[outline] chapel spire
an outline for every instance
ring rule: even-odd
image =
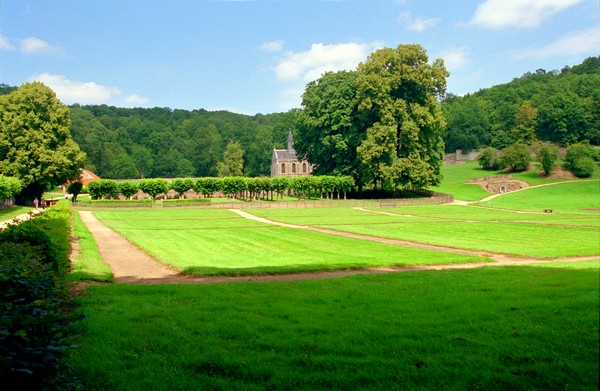
[[[287,146],[287,150],[290,154],[294,152],[293,145],[293,138],[291,128],[288,131]]]

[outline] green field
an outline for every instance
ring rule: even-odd
[[[599,262],[584,262],[575,266],[547,264],[524,267],[493,267],[474,270],[438,271],[349,277],[335,280],[271,283],[240,283],[206,286],[152,286],[116,285],[88,287],[88,294],[80,298],[81,314],[85,317],[78,349],[71,360],[86,390],[181,389],[236,389],[253,390],[276,389],[469,389],[492,390],[567,389],[598,390]]]
[[[431,189],[435,191],[454,195],[455,199],[470,201],[476,201],[491,195],[479,185],[470,183],[469,180],[473,178],[479,178],[497,175],[505,175],[508,173],[501,171],[486,171],[480,168],[476,160],[468,161],[463,164],[444,165],[441,170],[444,177],[440,186]],[[525,182],[532,186],[549,183],[572,181],[577,180],[577,178],[548,178],[539,174],[539,169],[535,169],[530,171],[510,173],[515,180],[520,180]],[[591,178],[600,179],[600,165],[596,164],[594,173]]]
[[[600,255],[600,194],[598,181],[565,183],[530,189],[501,196],[490,201],[469,206],[452,205],[387,208],[371,208],[371,212],[353,209],[301,210],[264,209],[250,211],[256,215],[283,222],[327,228],[335,230],[458,248],[533,257],[548,258],[590,255]],[[495,210],[489,208],[502,206],[509,210]],[[554,213],[543,213],[546,208],[552,209]],[[521,211],[538,213],[515,213]]]
[[[5,209],[0,210],[0,222],[10,220],[15,217],[19,215],[28,213],[28,212],[32,211],[33,207],[19,206],[12,206],[12,207]]]
[[[140,211],[96,212],[96,216],[113,229],[161,261],[187,273],[206,275],[242,275],[266,273],[273,274],[281,273],[352,269],[375,267],[474,262],[484,262],[487,258],[437,252],[330,235],[309,231],[275,226],[246,219],[228,210],[150,210]],[[322,212],[332,209],[317,209]]]
[[[507,194],[487,201],[481,205],[490,207],[515,210],[530,211],[535,211],[540,212],[545,209],[551,209],[557,213],[569,213],[581,215],[593,216],[600,220],[600,181],[594,179],[593,181],[575,182],[569,182],[534,188]]]
[[[78,298],[81,334],[70,361],[85,390],[178,389],[301,389],[358,389],[371,390],[402,389],[549,390],[558,389],[597,390],[599,386],[600,230],[600,194],[597,181],[573,182],[524,190],[472,205],[411,206],[362,210],[353,208],[252,209],[248,212],[282,222],[453,247],[545,258],[595,254],[599,260],[582,262],[543,262],[526,266],[497,266],[468,270],[405,272],[297,282],[233,283],[214,285],[92,285]],[[99,219],[162,261],[193,274],[237,274],[276,273],[479,261],[487,259],[378,243],[299,229],[279,227],[249,220],[227,210],[198,209],[180,210],[95,211]],[[82,245],[82,258],[98,254],[92,245]],[[76,219],[75,234],[81,238],[89,238]]]

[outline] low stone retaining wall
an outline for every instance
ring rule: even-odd
[[[99,203],[95,204],[85,203],[74,203],[73,207],[80,210],[136,208],[145,209],[159,208],[162,209],[170,208],[211,209],[254,209],[258,208],[275,209],[295,209],[329,207],[382,207],[382,202],[386,205],[393,203],[397,206],[436,205],[453,202],[454,198],[451,194],[435,193],[429,197],[394,199],[372,199],[368,200],[360,199],[332,199],[289,201],[255,201],[201,202],[196,203],[192,202],[183,202],[179,205],[174,205],[178,203],[170,203],[166,205],[161,202],[149,203],[124,202],[120,203]]]

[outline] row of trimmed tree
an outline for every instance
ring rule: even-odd
[[[226,177],[222,178],[206,177],[194,179],[190,178],[177,178],[170,182],[161,178],[119,182],[108,179],[94,180],[87,185],[87,191],[93,199],[109,198],[113,199],[121,195],[129,199],[140,190],[154,200],[159,194],[164,194],[171,190],[175,191],[181,198],[185,198],[185,193],[191,190],[204,197],[212,197],[216,194],[221,193],[227,197],[250,200],[271,199],[283,199],[284,194],[293,194],[301,198],[307,198],[318,195],[319,198],[341,198],[342,194],[345,200],[347,192],[353,190],[355,185],[354,179],[350,176],[310,176],[306,177],[265,177],[257,178],[235,177]]]

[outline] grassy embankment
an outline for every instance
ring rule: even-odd
[[[539,173],[539,167],[526,172],[521,172],[509,173],[502,171],[486,171],[480,168],[477,161],[468,161],[463,164],[445,165],[441,168],[444,178],[441,185],[431,189],[435,191],[454,195],[455,199],[469,201],[476,201],[491,195],[491,194],[483,189],[480,185],[468,182],[473,178],[479,178],[497,175],[503,175],[510,174],[513,179],[523,181],[533,186],[550,183],[573,181],[578,180],[577,178],[558,178],[546,177]],[[594,172],[591,179],[600,179],[600,165],[596,163]]]

